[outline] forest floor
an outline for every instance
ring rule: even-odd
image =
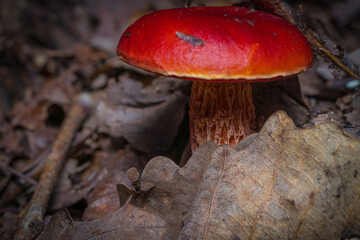
[[[192,222],[195,195],[207,187],[201,176],[211,176],[201,164],[208,165],[201,158],[221,158],[220,150],[210,143],[190,158],[188,104],[192,82],[157,76],[132,67],[116,59],[116,46],[124,30],[135,20],[149,11],[186,6],[183,0],[145,0],[43,1],[7,0],[0,3],[0,239],[12,239],[36,187],[47,158],[53,147],[61,128],[76,104],[80,105],[81,115],[73,125],[76,131],[68,140],[69,150],[61,143],[58,150],[67,153],[46,211],[44,222],[46,226],[38,238],[49,239],[53,236],[75,239],[102,236],[116,225],[130,226],[131,232],[120,228],[106,236],[127,239],[146,237],[150,239],[175,238],[181,233],[186,236],[182,224]],[[256,142],[266,150],[259,139],[266,139],[265,130],[276,132],[280,128],[289,135],[277,136],[283,141],[295,131],[321,126],[307,133],[297,132],[294,138],[301,137],[316,149],[308,150],[321,161],[332,156],[332,147],[346,149],[334,159],[340,163],[351,165],[342,176],[351,175],[354,180],[327,177],[326,181],[315,187],[315,193],[309,190],[310,199],[326,199],[327,193],[322,187],[326,185],[331,196],[333,187],[342,193],[340,206],[328,202],[331,209],[341,207],[347,216],[337,217],[339,228],[335,231],[316,225],[314,232],[325,239],[326,231],[335,238],[360,236],[360,220],[353,215],[357,205],[360,210],[358,175],[360,171],[359,147],[360,135],[360,79],[356,77],[360,75],[360,0],[337,1],[322,0],[318,1],[289,1],[286,5],[298,23],[304,23],[328,52],[347,67],[353,76],[342,69],[314,44],[314,62],[310,70],[298,75],[302,94],[300,98],[293,98],[293,92],[300,93],[300,89],[290,90],[257,84],[252,91],[259,93],[255,98],[260,133],[249,140]],[[191,6],[230,5],[240,1],[221,0],[193,1]],[[254,209],[253,230],[248,233],[255,238],[263,235],[255,231],[256,222],[265,226],[265,220]],[[243,149],[258,154],[245,143],[236,152],[224,146],[222,155],[228,151],[239,159]],[[309,137],[312,133],[320,142],[330,140],[324,146]],[[279,119],[281,127],[271,129],[270,123],[275,123]],[[301,2],[303,19],[299,21],[298,12]],[[163,156],[149,166],[148,162],[156,156]],[[269,204],[254,204],[265,211]],[[341,144],[331,142],[332,137],[343,140]],[[334,123],[342,129],[337,132],[335,125],[320,125],[324,123]],[[295,231],[299,238],[312,238],[302,236],[300,228]],[[348,185],[333,185],[337,180]],[[222,223],[229,225],[229,219],[223,218]],[[275,227],[266,225],[269,229],[280,229],[279,225]],[[287,115],[281,113],[271,114],[282,109]],[[292,145],[284,145],[282,149],[290,149]],[[269,230],[266,234],[278,238]],[[197,194],[197,199],[206,202],[202,197]],[[295,146],[303,146],[299,139]],[[194,170],[202,173],[194,177]],[[306,159],[306,154],[295,159]],[[234,236],[245,236],[233,231]],[[166,174],[158,169],[167,168]],[[329,130],[327,135],[319,132]],[[254,168],[249,175],[257,173]],[[224,238],[231,236],[222,232]],[[216,235],[205,235],[211,239]],[[241,3],[250,6],[254,4]]]

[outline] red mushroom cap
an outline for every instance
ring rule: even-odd
[[[187,8],[163,10],[152,12],[140,18],[125,31],[120,40],[117,49],[119,58],[132,65],[148,71],[164,75],[184,78],[199,79],[215,81],[235,80],[250,81],[268,81],[293,75],[305,70],[310,66],[313,56],[311,48],[307,40],[297,28],[282,18],[263,12],[241,7],[191,7]]]

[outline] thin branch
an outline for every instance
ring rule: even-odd
[[[319,50],[334,63],[345,72],[349,75],[357,79],[360,79],[360,76],[359,76],[346,66],[341,62],[334,56],[318,41],[309,31],[305,31],[306,35],[311,42],[316,45]]]
[[[14,239],[18,240],[23,239],[29,240],[34,238],[43,230],[43,220],[51,194],[55,186],[58,175],[63,165],[67,153],[73,138],[77,130],[81,125],[83,121],[91,110],[93,102],[88,94],[82,94],[73,105],[56,139],[48,156],[47,157],[45,165],[35,192],[32,197],[20,226],[17,230]]]
[[[16,176],[20,179],[23,179],[24,181],[29,183],[35,186],[37,186],[38,183],[32,178],[11,167],[4,164],[3,163],[0,167],[4,172],[10,173]]]

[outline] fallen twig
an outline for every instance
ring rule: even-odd
[[[20,226],[17,230],[14,239],[33,239],[40,233],[43,227],[43,219],[49,199],[56,183],[57,178],[66,156],[66,154],[76,131],[90,111],[92,107],[92,101],[88,94],[82,94],[77,100],[72,107],[60,131],[46,160],[45,166],[42,173],[35,192],[32,197],[30,204],[28,206]]]
[[[341,69],[349,75],[357,79],[360,79],[360,77],[340,61],[332,54],[331,55],[330,51],[317,40],[314,33],[309,29],[307,27],[304,20],[303,21],[302,5],[300,5],[298,11],[298,15],[300,19],[300,20],[298,24],[298,28],[304,33],[309,41],[311,41],[313,48],[315,47],[317,49],[328,58]]]
[[[305,31],[306,35],[311,42],[315,45],[316,45],[319,50],[334,63],[340,68],[344,71],[349,75],[357,79],[360,79],[360,77],[356,74],[350,69],[342,63],[334,56],[318,41],[309,31]]]
[[[0,169],[7,173],[10,173],[16,176],[20,179],[24,180],[24,181],[36,186],[39,183],[32,178],[26,175],[11,167],[3,164],[1,166],[0,164]]]

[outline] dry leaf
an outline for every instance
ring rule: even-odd
[[[128,168],[135,167],[142,169],[142,164],[137,154],[129,150],[120,150],[114,154],[110,154],[100,153],[96,155],[94,162],[101,161],[100,163],[95,165],[94,168],[89,168],[89,171],[84,172],[84,177],[81,177],[81,181],[65,189],[60,189],[53,193],[48,209],[54,211],[66,207],[68,207],[85,198],[88,204],[89,208],[84,214],[84,219],[90,220],[96,218],[102,218],[117,209],[114,205],[118,204],[118,199],[113,197],[112,193],[116,193],[117,191],[116,185],[120,183],[130,186],[132,185],[127,178],[126,172]],[[101,200],[101,198],[107,198]]]
[[[296,86],[298,82],[298,78],[293,78],[276,82],[266,83],[258,83],[252,84],[253,101],[256,109],[256,113],[258,121],[262,119],[264,120],[269,118],[270,115],[279,110],[287,112],[297,126],[303,125],[306,121],[309,113],[307,108],[302,104],[298,104],[303,102],[301,99],[301,91],[295,87],[291,88],[293,89],[292,93],[287,91],[287,87],[286,83],[290,82],[287,84]],[[297,95],[299,97],[293,97],[291,94]],[[259,121],[258,126],[263,126]]]
[[[167,158],[163,157],[157,157],[151,160],[146,166],[142,174],[141,183],[141,192],[137,194],[128,190],[123,185],[119,186],[119,193],[121,202],[128,198],[130,193],[134,195],[131,200],[131,203],[137,206],[149,210],[157,211],[168,223],[167,233],[168,239],[175,239],[179,234],[183,225],[183,215],[189,211],[192,202],[198,190],[201,180],[209,161],[211,153],[215,150],[217,144],[208,142],[200,146],[183,168],[179,168],[174,162]]]
[[[188,98],[179,91],[176,91],[165,101],[159,104],[150,106],[143,108],[138,108],[121,105],[118,106],[110,105],[105,102],[100,102],[97,108],[96,114],[100,122],[109,129],[108,132],[111,136],[118,137],[122,136],[133,146],[141,151],[150,152],[159,152],[166,151],[172,144],[178,132],[180,124],[183,119]]]
[[[46,225],[41,233],[36,239],[37,240],[48,240],[46,239],[58,240],[71,239],[71,236],[74,234],[75,230],[74,224],[67,210],[63,209],[55,213],[52,217],[49,224]]]
[[[260,132],[235,148],[224,145],[217,148],[213,155],[191,209],[185,217],[185,225],[178,239],[337,239],[360,234],[360,143],[355,140],[344,135],[341,128],[333,122],[318,125],[309,129],[297,129],[291,119],[281,110],[269,118]]]
[[[154,212],[137,208],[130,204],[126,204],[114,213],[110,218],[103,220],[96,220],[89,222],[82,223],[76,228],[76,232],[72,237],[72,239],[94,239],[98,240],[105,239],[116,239],[120,240],[122,239],[126,240],[131,239],[166,239],[164,235],[166,231],[166,222],[160,215]]]
[[[82,220],[85,221],[89,221],[99,219],[104,219],[110,217],[113,213],[114,212],[119,209],[120,203],[118,195],[116,191],[115,191],[108,193],[98,197],[98,198],[93,201],[89,203],[84,213],[83,214]],[[113,185],[117,185],[113,182],[112,181]]]
[[[148,73],[143,73],[137,78],[132,77],[130,73],[126,73],[119,77],[119,83],[114,80],[109,80],[107,91],[107,99],[110,104],[117,105],[124,105],[128,106],[141,108],[164,102],[168,100],[168,99],[173,93],[175,91],[185,87],[188,85],[189,90],[191,87],[191,82],[169,77],[157,77],[153,79]]]

